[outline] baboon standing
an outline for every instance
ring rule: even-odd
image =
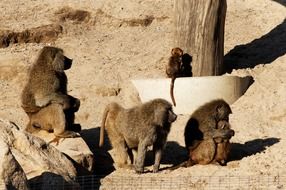
[[[74,115],[73,115],[79,108],[80,104],[80,100],[67,94],[67,77],[63,70],[69,69],[73,61],[65,56],[62,49],[54,47],[45,46],[40,52],[36,61],[32,66],[29,75],[28,81],[23,89],[21,97],[22,107],[29,117],[29,122],[25,130],[32,133],[36,130],[41,129],[52,131],[58,137],[74,137],[79,135],[72,131],[67,131],[67,128],[73,125]]]
[[[104,141],[104,130],[105,128],[112,146],[116,153],[114,160],[115,164],[119,167],[131,167],[127,163],[128,158],[131,149],[137,149],[138,151],[137,157],[135,163],[135,170],[138,174],[144,172],[144,163],[147,147],[153,145],[153,150],[155,154],[155,161],[153,167],[153,172],[158,172],[162,154],[172,122],[175,122],[177,116],[172,112],[172,106],[168,101],[161,99],[155,99],[141,105],[129,109],[125,109],[116,103],[112,103],[107,106],[104,112],[100,134],[100,141],[99,146],[102,146]]]

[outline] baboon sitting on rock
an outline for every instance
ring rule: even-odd
[[[64,71],[70,68],[72,64],[72,60],[65,56],[62,49],[59,48],[46,46],[41,50],[37,59],[30,71],[28,80],[22,92],[21,99],[22,107],[29,117],[29,122],[26,127],[25,131],[32,133],[39,130],[46,130],[55,134],[56,139],[61,138],[75,137],[80,135],[71,130],[80,131],[80,125],[74,125],[74,113],[79,110],[80,100],[67,94],[67,77]]]

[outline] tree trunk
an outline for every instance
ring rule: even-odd
[[[193,76],[208,76],[219,75],[224,72],[223,66],[224,44],[224,32],[225,20],[227,5],[226,0],[175,0],[175,30],[174,47],[179,47],[192,56],[193,60],[192,65]]]

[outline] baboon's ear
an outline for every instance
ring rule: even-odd
[[[221,104],[220,104],[216,106],[216,114],[219,119],[224,113],[224,106]]]
[[[63,71],[64,69],[64,56],[62,52],[58,52],[55,56],[55,57],[52,63],[54,70],[59,71]]]

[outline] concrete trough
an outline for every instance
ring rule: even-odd
[[[205,103],[215,99],[221,98],[230,104],[234,103],[237,99],[245,93],[247,89],[253,81],[252,77],[248,76],[247,77],[229,76],[209,76],[205,77],[194,77],[176,78],[174,86],[174,96],[177,104],[174,108],[174,112],[178,114],[190,114],[197,108]],[[172,103],[170,95],[170,85],[171,79],[167,78],[163,78],[161,79],[136,79],[132,80],[132,82],[136,88],[139,94],[140,99],[143,103],[150,100],[157,98],[162,98],[167,100]]]

